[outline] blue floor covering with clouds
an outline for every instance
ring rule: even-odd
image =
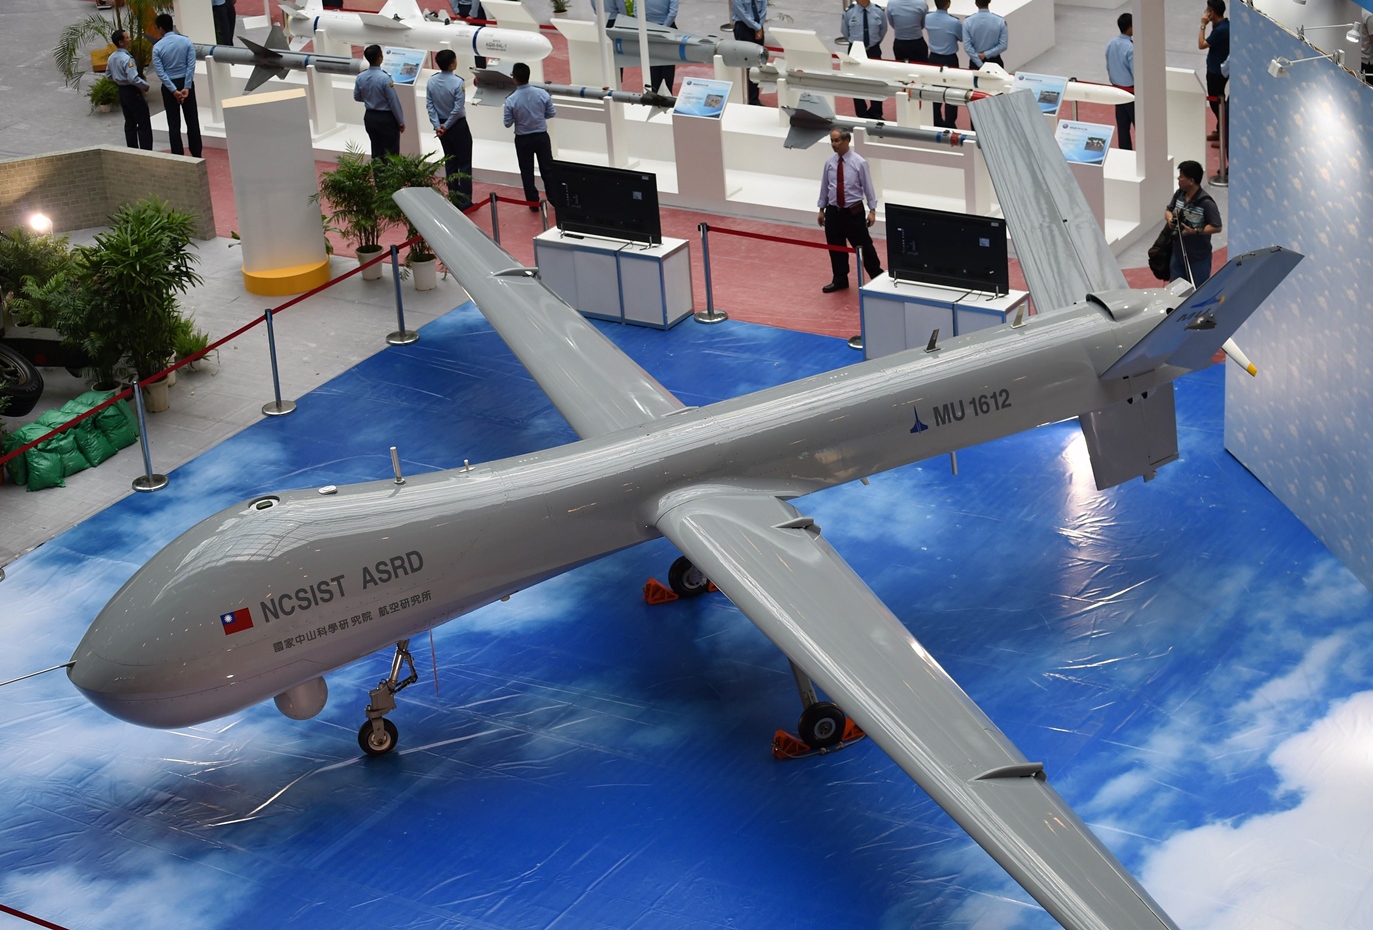
[[[720,595],[653,607],[641,599],[643,582],[665,576],[676,551],[662,540],[618,553],[442,626],[413,644],[422,680],[399,696],[400,749],[389,758],[364,759],[355,739],[369,689],[389,670],[384,652],[329,675],[330,703],[317,719],[296,723],[266,704],[206,725],[163,733],[106,718],[56,673],[5,688],[9,718],[0,738],[0,902],[76,930],[90,928],[619,928],[1040,928],[1057,926],[869,740],[827,757],[778,763],[769,752],[774,729],[793,729],[801,706],[785,658]],[[1214,367],[1177,383],[1181,459],[1154,479],[1098,493],[1075,420],[960,452],[956,477],[943,457],[797,501],[851,565],[1086,820],[1184,928],[1370,927],[1368,779],[1373,765],[1373,609],[1368,592],[1222,448],[1223,369]],[[128,498],[14,563],[0,586],[0,680],[65,661],[98,610],[147,557],[219,507],[266,492],[388,477],[394,444],[409,475],[571,442],[576,437],[471,304],[425,327],[419,344],[388,349],[302,399],[296,414],[262,421],[173,473],[167,490]],[[706,403],[858,361],[843,341],[733,322],[711,327],[687,322],[667,332],[604,324],[603,330],[688,405]]]

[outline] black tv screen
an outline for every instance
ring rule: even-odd
[[[1009,268],[1005,222],[1001,219],[889,204],[885,207],[889,274],[894,280],[941,285],[1002,294],[1009,291]]]
[[[555,205],[559,229],[565,233],[578,233],[659,245],[662,241],[655,173],[597,166],[554,160]]]

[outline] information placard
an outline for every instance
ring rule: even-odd
[[[1112,126],[1065,120],[1059,120],[1055,138],[1067,161],[1088,164],[1103,164],[1114,130]]]
[[[416,83],[420,69],[428,52],[416,49],[384,47],[382,67],[391,77],[394,85],[412,85]]]
[[[697,117],[720,118],[732,86],[732,82],[690,77],[686,77],[676,99],[674,114]]]
[[[1036,74],[1022,71],[1015,73],[1011,92],[1026,92],[1033,93],[1042,113],[1046,115],[1056,115],[1061,105],[1067,82],[1065,77]]]

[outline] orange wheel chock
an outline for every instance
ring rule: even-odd
[[[664,604],[678,600],[679,596],[668,587],[664,585],[656,579],[652,578],[643,586],[644,600],[650,605]]]

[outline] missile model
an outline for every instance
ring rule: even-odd
[[[622,103],[649,106],[659,109],[671,109],[676,103],[676,97],[649,92],[637,93],[605,87],[600,88],[585,86],[564,85],[546,82],[531,82],[533,86],[540,87],[552,95],[593,99],[607,99]],[[502,105],[505,99],[516,87],[510,75],[499,69],[486,68],[473,70],[476,92],[471,101],[476,105]]]
[[[443,48],[468,49],[476,56],[538,62],[551,54],[552,46],[548,39],[534,32],[427,19],[414,0],[390,0],[380,13],[351,13],[324,9],[318,0],[311,0],[303,7],[284,0],[279,0],[279,5],[286,19],[287,29],[293,37],[311,38],[315,31],[322,30],[333,39],[356,45],[394,46],[436,51]]]
[[[838,96],[866,99],[874,99],[905,95],[911,98],[966,107],[969,101],[990,95],[986,91],[952,87],[944,85],[904,84],[893,80],[836,71],[817,71],[798,69],[782,69],[771,64],[751,69],[750,78],[757,83],[771,84],[784,79],[792,89]]]
[[[650,65],[668,66],[683,63],[713,63],[715,56],[719,54],[727,67],[738,68],[758,66],[766,63],[768,54],[765,48],[758,44],[710,35],[702,36],[689,34],[669,27],[651,23],[646,26]],[[606,36],[611,40],[617,66],[639,66],[638,28],[630,22],[606,28]]]
[[[321,73],[355,75],[368,67],[366,60],[349,57],[321,55],[291,51],[286,36],[279,25],[273,24],[264,46],[241,36],[237,37],[247,46],[194,44],[197,59],[211,59],[217,62],[229,64],[251,65],[254,69],[244,89],[245,94],[251,92],[273,77],[284,79],[289,71],[306,69],[313,65]]]
[[[802,93],[797,107],[782,107],[790,116],[790,128],[783,147],[804,149],[827,137],[834,128],[849,129],[862,128],[866,135],[879,138],[906,140],[959,147],[969,143],[976,144],[977,138],[974,131],[893,126],[880,121],[851,120],[837,116],[825,100],[808,93]],[[942,102],[965,106],[973,98],[972,92],[949,88],[949,98],[940,98]],[[981,98],[988,95],[976,94]]]
[[[928,86],[943,86],[982,91],[993,95],[1012,91],[1015,77],[994,63],[988,62],[976,71],[940,65],[868,59],[860,46],[855,45],[848,53],[838,53],[841,73],[850,73],[865,77]],[[1063,96],[1063,100],[1115,105],[1130,103],[1135,99],[1132,93],[1113,86],[1079,81],[1068,81]]]

